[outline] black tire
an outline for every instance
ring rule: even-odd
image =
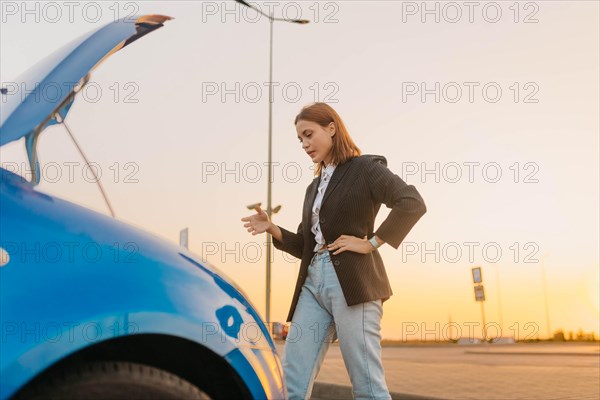
[[[125,362],[94,362],[85,364],[52,374],[35,382],[17,395],[14,400],[70,399],[74,400],[87,399],[92,400],[109,399],[116,400],[126,399],[130,400],[141,399],[163,399],[167,400],[208,399],[211,398],[195,386],[173,374],[157,368],[141,364]]]

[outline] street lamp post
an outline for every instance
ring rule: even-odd
[[[267,299],[266,308],[266,318],[267,326],[270,322],[270,267],[271,263],[270,250],[270,240],[267,243],[267,248],[268,252],[267,257],[267,276],[266,301]],[[273,215],[277,213],[281,210],[282,206],[280,204],[271,210],[270,206],[268,207],[269,215]],[[253,210],[257,207],[261,206],[262,203],[258,202],[260,203],[255,203],[247,206],[248,210]]]
[[[253,9],[262,15],[268,18],[270,23],[270,39],[269,62],[269,100],[268,123],[268,182],[267,205],[266,212],[270,220],[272,213],[272,125],[272,105],[273,101],[272,84],[273,56],[273,22],[278,21],[302,24],[308,24],[309,20],[297,19],[276,18],[272,15],[266,14],[259,9],[242,0],[235,0],[236,2]],[[266,273],[266,311],[265,316],[267,324],[270,323],[271,277],[271,254],[272,240],[271,235],[267,232],[267,240],[266,244],[267,248]]]
[[[499,270],[499,266],[496,264],[496,278],[497,294],[498,308],[499,318],[500,332],[503,332],[504,327],[503,322],[503,315],[501,299],[500,284]]]
[[[545,262],[546,256],[547,258],[548,252],[542,256],[541,270],[542,276],[542,285],[544,300],[545,315],[546,321],[547,334],[549,339],[552,340],[553,338],[551,330],[550,319],[549,309],[548,304],[547,285],[546,281]]]

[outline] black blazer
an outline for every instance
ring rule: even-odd
[[[332,243],[341,235],[350,235],[362,238],[366,235],[369,239],[374,234],[396,249],[416,223],[427,210],[422,198],[413,185],[406,184],[403,180],[388,169],[385,157],[374,155],[363,155],[351,159],[335,168],[323,198],[319,214],[321,231],[327,243]],[[350,251],[345,251],[336,255],[330,254],[335,269],[348,306],[379,299],[386,300],[393,294],[380,253],[376,250],[369,254],[362,254]],[[292,320],[301,290],[307,275],[309,264],[314,254],[315,237],[311,230],[311,221],[312,209],[321,177],[315,178],[306,190],[302,219],[295,234],[279,226],[283,236],[281,242],[273,238],[273,246],[302,260],[287,321]],[[374,221],[382,203],[392,210],[378,229],[374,232]]]

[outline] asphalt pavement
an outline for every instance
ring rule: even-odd
[[[518,343],[507,345],[459,345],[455,344],[405,345],[383,347],[382,355],[388,387],[394,399],[418,400],[427,399],[524,399],[595,399],[600,399],[600,343],[538,343],[524,344]],[[352,399],[351,386],[338,344],[333,344],[330,348],[315,383],[311,399]],[[281,354],[283,343],[277,343]]]

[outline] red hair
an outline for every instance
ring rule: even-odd
[[[336,165],[342,164],[351,159],[361,155],[361,151],[354,142],[350,136],[341,118],[338,114],[332,107],[325,103],[318,102],[305,106],[295,118],[294,125],[300,120],[308,121],[316,123],[326,129],[333,121],[336,130],[333,138],[332,157],[331,162]],[[315,176],[320,175],[321,171],[324,166],[323,160],[317,166],[315,170]]]

